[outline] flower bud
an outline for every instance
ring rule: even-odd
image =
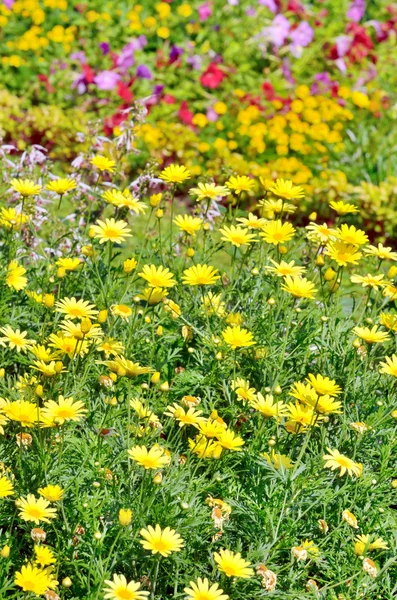
[[[59,267],[57,270],[57,277],[60,278],[64,278],[66,275],[66,269],[63,267]]]
[[[8,545],[4,545],[0,552],[2,558],[8,558],[10,554],[10,546]]]
[[[324,275],[324,279],[327,281],[331,281],[335,277],[336,273],[337,272],[332,269],[333,268],[329,268],[325,271]]]
[[[165,392],[169,391],[169,385],[168,381],[165,382],[160,385],[160,390]]]
[[[81,252],[84,256],[91,257],[92,257],[94,253],[94,249],[92,245],[90,243],[89,245],[85,245],[81,248]]]
[[[62,581],[62,586],[66,588],[70,588],[72,585],[72,581],[69,577],[65,577]]]
[[[160,472],[154,476],[153,481],[154,484],[159,485],[162,483],[163,477],[162,473]]]
[[[281,254],[283,255],[287,253],[288,252],[288,248],[287,247],[283,245],[279,245],[278,249],[280,253]]]
[[[164,213],[163,209],[157,209],[157,212],[156,210],[155,215],[158,219],[162,219],[164,217]]]
[[[313,213],[310,213],[309,217],[308,217],[310,221],[315,221],[317,218],[317,213],[315,212],[311,212]]]
[[[131,258],[124,261],[123,265],[123,269],[126,274],[128,274],[132,272],[136,267],[138,263],[137,262],[135,258]]]
[[[57,373],[61,373],[61,372],[63,369],[63,365],[62,361],[56,361],[54,368]]]
[[[187,256],[191,258],[195,255],[195,250],[192,248],[188,248],[187,251]]]
[[[267,302],[269,306],[274,306],[276,304],[276,300],[275,299],[271,297],[272,298],[269,298]]]
[[[82,333],[85,334],[86,334],[90,331],[92,327],[92,323],[90,319],[88,317],[84,317],[81,321],[81,325],[80,325]]]
[[[149,201],[151,207],[156,208],[160,203],[162,199],[162,193],[158,193],[160,194],[154,194],[150,196]]]
[[[98,323],[105,323],[108,317],[108,310],[106,309],[102,309],[101,311],[100,309],[97,319]]]
[[[40,384],[36,386],[35,390],[35,394],[40,397],[43,397],[44,392],[43,388],[44,387]]]
[[[390,279],[394,279],[396,277],[397,273],[397,266],[391,266],[388,271],[387,276]]]
[[[132,513],[131,509],[121,509],[120,508],[118,517],[120,526],[125,527],[129,525],[131,523],[132,519]]]
[[[152,382],[150,383],[157,384],[160,380],[160,372],[156,371],[157,372],[154,372],[150,380]]]
[[[278,384],[274,389],[274,394],[278,395],[282,394],[282,389]]]
[[[164,332],[163,326],[159,325],[161,326],[158,326],[156,330],[156,334],[159,336],[162,336]]]
[[[55,298],[53,294],[45,294],[43,299],[43,303],[47,308],[51,308],[54,306]]]
[[[322,267],[320,266],[324,266],[325,262],[323,255],[318,255],[316,259],[316,265]]]

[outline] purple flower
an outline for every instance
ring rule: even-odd
[[[239,5],[239,0],[228,0],[228,4],[232,6],[236,6]]]
[[[337,67],[342,73],[346,73],[347,71],[347,67],[345,62],[343,58],[339,58],[334,61]]]
[[[252,17],[256,15],[256,10],[252,7],[248,7],[246,10],[246,15]]]
[[[348,50],[351,44],[351,39],[349,36],[345,35],[340,35],[335,39],[335,43],[338,56],[340,58],[344,56]]]
[[[87,62],[87,60],[84,52],[83,51],[79,51],[79,52],[72,53],[70,56],[71,60],[75,60],[81,63],[82,64],[86,64]]]
[[[218,115],[212,107],[210,107],[207,109],[206,116],[209,122],[215,122],[217,121],[219,117]]]
[[[187,58],[187,63],[195,70],[200,70],[202,69],[202,65],[203,59],[200,55],[197,54]]]
[[[263,6],[267,7],[272,13],[276,13],[277,11],[277,6],[275,0],[258,0],[258,3]]]
[[[72,89],[76,89],[78,94],[80,95],[84,94],[87,89],[87,88],[85,76],[83,73],[77,76],[73,82],[71,86]]]
[[[172,45],[169,57],[171,62],[175,62],[178,58],[180,56],[184,53],[184,49],[175,45]]]
[[[284,59],[282,63],[282,71],[284,76],[289,83],[294,84],[295,84],[295,80],[293,76],[290,68],[290,64],[288,59]]]
[[[99,48],[100,47],[103,54],[103,55],[107,55],[109,53],[110,49],[110,44],[107,42],[103,42],[99,44]]]
[[[137,77],[147,79],[152,79],[152,74],[150,70],[146,65],[142,64],[140,65],[138,65],[136,72]]]
[[[310,44],[314,36],[314,32],[311,26],[306,22],[302,21],[296,29],[292,31],[290,35],[291,43],[290,49],[293,56],[298,57],[302,54],[302,49]]]
[[[330,90],[332,86],[332,83],[329,72],[322,72],[317,74],[316,74],[314,78],[315,82],[313,84],[311,88],[311,93],[313,94],[324,93]]]
[[[205,2],[205,3],[201,5],[197,8],[199,16],[200,21],[204,21],[208,19],[212,14],[212,10],[210,5],[209,2]]]
[[[3,3],[8,10],[10,10],[12,7],[15,1],[16,0],[3,0]]]
[[[158,84],[154,86],[153,90],[153,94],[156,95],[160,95],[163,91],[165,87],[164,85]]]
[[[262,30],[261,35],[276,46],[278,48],[282,46],[285,42],[289,34],[290,24],[288,20],[283,15],[279,14],[273,20],[270,26],[266,27]]]
[[[113,71],[106,70],[99,73],[94,79],[94,81],[97,86],[99,90],[111,90],[115,88],[118,82],[121,78],[121,76]]]
[[[353,1],[350,5],[346,14],[347,18],[355,22],[359,22],[362,18],[364,15],[366,7],[366,3],[365,0],[353,0]]]

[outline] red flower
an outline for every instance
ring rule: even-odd
[[[119,97],[127,103],[131,103],[134,97],[132,92],[126,84],[121,81],[120,80],[117,84],[117,92]]]
[[[214,89],[218,87],[226,76],[217,66],[215,63],[210,63],[206,71],[202,74],[200,78],[200,82],[202,85],[211,89]]]
[[[190,125],[192,125],[192,121],[194,114],[193,112],[189,110],[187,101],[183,101],[178,112],[178,116],[183,123]]]

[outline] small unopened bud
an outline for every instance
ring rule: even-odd
[[[195,250],[192,248],[188,248],[187,251],[187,256],[191,258],[195,255]]]
[[[274,389],[274,394],[278,395],[282,394],[282,389],[278,384]]]
[[[83,334],[87,334],[91,329],[92,328],[92,324],[91,320],[87,317],[84,317],[81,321],[81,330]]]
[[[102,535],[101,532],[97,531],[98,532],[95,532],[93,537],[97,540],[101,540],[102,539]]]
[[[121,509],[120,508],[118,517],[120,526],[125,527],[129,525],[131,523],[132,519],[132,513],[131,509]]]
[[[276,300],[272,297],[270,298],[269,298],[267,302],[269,304],[267,305],[274,306],[276,304]]]
[[[162,483],[163,477],[162,473],[160,472],[154,476],[153,481],[154,484],[159,485]]]
[[[59,267],[57,271],[57,277],[60,278],[64,278],[66,275],[66,269],[63,267]]]
[[[320,266],[324,266],[325,262],[324,257],[322,255],[318,255],[316,259],[316,265],[322,267]]]
[[[63,365],[62,361],[56,361],[54,368],[57,373],[60,373],[63,369]]]
[[[47,308],[51,308],[54,306],[55,298],[53,294],[45,294],[43,299],[43,303]]]
[[[4,545],[0,552],[2,558],[8,558],[10,554],[10,546],[8,545]]]
[[[155,215],[158,219],[162,219],[164,217],[164,213],[163,209],[157,209],[155,213]]]
[[[102,309],[104,310],[100,310],[98,315],[97,319],[99,323],[105,323],[108,317],[108,310],[106,309]]]
[[[70,588],[72,585],[72,581],[69,577],[65,577],[62,581],[62,586],[66,588]]]
[[[156,371],[157,372],[154,372],[151,378],[151,383],[156,384],[160,381],[160,376],[161,376],[160,372]]]
[[[160,385],[160,390],[165,392],[169,391],[169,385],[168,381],[165,382]]]
[[[288,248],[287,247],[283,245],[279,245],[278,249],[279,249],[280,254],[284,255],[285,254],[288,252]]]

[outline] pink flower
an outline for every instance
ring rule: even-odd
[[[289,34],[290,24],[288,20],[283,15],[279,14],[273,20],[271,25],[263,29],[261,33],[262,36],[279,48],[284,44]]]
[[[118,81],[122,78],[120,75],[111,71],[106,70],[101,72],[94,78],[94,82],[97,86],[99,90],[104,90],[102,91],[110,90],[114,89],[117,85]]]
[[[302,21],[297,28],[290,33],[291,45],[290,49],[293,56],[298,57],[302,54],[302,49],[310,44],[314,36],[314,32],[312,28],[306,21]]]
[[[197,8],[199,16],[200,21],[204,21],[208,19],[212,14],[212,9],[209,2],[205,2],[205,3],[201,5]]]
[[[350,5],[346,14],[347,18],[357,23],[361,20],[365,13],[366,5],[365,0],[354,0]]]

